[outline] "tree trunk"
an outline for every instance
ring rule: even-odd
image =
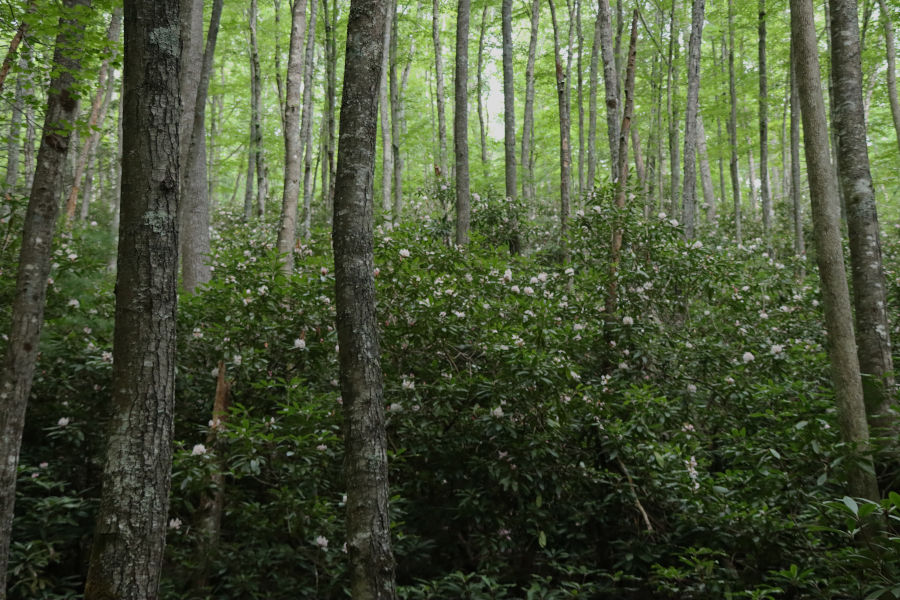
[[[268,197],[268,173],[263,142],[262,112],[262,85],[257,36],[257,0],[251,0],[249,16],[250,45],[251,57],[251,113],[253,154],[255,159],[256,187],[256,216],[262,219],[265,215],[265,208]]]
[[[28,23],[22,18],[10,42],[7,53],[0,67],[0,90],[2,90],[3,84],[16,58],[16,54],[19,46],[25,37],[28,29]],[[30,12],[35,8],[35,3],[31,2],[26,12]]]
[[[394,18],[392,9],[394,2],[389,0],[388,5],[387,22],[384,29],[384,43],[385,47],[382,56],[382,70],[379,91],[379,103],[382,150],[381,186],[382,198],[382,215],[385,221],[390,225],[393,195],[392,194],[393,171],[392,142],[392,132],[390,120],[389,72],[390,68],[390,52],[392,25]]]
[[[792,38],[796,45],[796,70],[801,103],[807,167],[809,179],[817,261],[821,283],[827,335],[827,350],[831,364],[841,436],[866,458],[869,439],[861,379],[852,322],[852,315],[843,257],[838,201],[829,153],[826,114],[823,98],[812,2],[808,0],[790,0]],[[879,497],[875,477],[854,461],[848,464],[849,494],[877,501]]]
[[[502,0],[501,12],[502,28],[502,42],[504,114],[505,185],[505,196],[515,204],[517,197],[516,131],[515,116],[515,103],[514,96],[515,86],[513,66],[512,13],[512,0]],[[521,251],[521,242],[518,230],[518,215],[514,212],[512,217],[513,221],[511,225],[512,233],[509,242],[510,253],[517,256]]]
[[[737,136],[737,102],[734,61],[734,50],[735,46],[734,35],[734,0],[729,0],[728,7],[728,23],[729,35],[728,54],[730,113],[728,128],[729,139],[731,148],[730,170],[734,207],[734,218],[736,234],[736,240],[739,246],[742,242],[742,214],[741,187],[739,175]]]
[[[46,299],[46,291],[63,174],[72,129],[77,111],[78,99],[74,78],[81,68],[76,56],[82,39],[82,26],[75,18],[68,18],[76,8],[90,7],[90,0],[64,0],[64,13],[60,18],[53,59],[54,75],[50,83],[42,139],[38,155],[35,178],[37,183],[31,190],[25,219],[17,272],[16,289],[11,311],[9,335],[0,380],[0,600],[6,599],[6,578],[13,517],[18,462],[26,409],[37,360]]]
[[[286,92],[283,111],[285,152],[284,163],[284,176],[281,219],[277,242],[277,250],[282,259],[281,267],[282,273],[289,277],[293,270],[293,250],[295,244],[302,169],[301,104],[301,85],[304,75],[304,49],[306,22],[306,0],[294,0],[292,5],[291,26],[286,84]]]
[[[83,221],[87,219],[89,212],[89,208],[93,195],[93,181],[94,173],[98,171],[95,167],[98,160],[98,151],[100,148],[101,132],[100,129],[93,131],[89,139],[90,153],[87,157],[87,161],[84,180],[84,188],[81,200],[81,207],[79,215],[79,219]],[[116,84],[114,70],[108,78],[98,120],[101,124],[105,121]],[[98,173],[102,174],[104,172],[100,169]],[[121,13],[117,18],[121,19]],[[117,12],[122,12],[117,9]]]
[[[91,110],[88,121],[88,134],[78,156],[73,176],[73,183],[66,202],[65,219],[67,228],[71,228],[72,222],[74,218],[81,190],[80,184],[96,146],[100,140],[100,129],[105,118],[105,108],[109,105],[104,103],[109,86],[107,82],[110,72],[110,62],[114,56],[108,56],[102,61],[99,71],[97,88],[91,106]],[[113,12],[107,34],[107,39],[111,49],[118,43],[121,31],[121,8],[117,7]]]
[[[273,35],[274,39],[274,61],[276,85],[277,100],[279,108],[279,119],[282,127],[282,131],[286,131],[286,117],[285,113],[286,109],[285,105],[286,101],[284,85],[281,75],[282,70],[281,63],[281,52],[280,39],[281,35],[280,14],[280,0],[273,0],[275,23]],[[289,0],[289,5],[293,6],[293,0]]]
[[[523,118],[523,130],[521,156],[521,163],[524,169],[522,184],[523,197],[526,202],[533,201],[535,196],[534,189],[534,172],[531,157],[533,153],[534,123],[535,70],[536,52],[539,30],[539,24],[541,0],[532,0],[531,7],[531,24],[528,56],[525,75],[526,85]]]
[[[753,219],[757,220],[757,208],[758,204],[757,187],[756,181],[757,181],[755,164],[753,154],[753,145],[752,140],[748,137],[747,139],[748,149],[747,153],[748,171],[750,182],[750,213]]]
[[[616,181],[618,176],[619,114],[618,76],[616,69],[616,59],[614,51],[609,0],[599,0],[597,17],[599,24],[598,28],[600,33],[606,108],[607,129],[610,153],[610,165],[612,181]]]
[[[677,200],[681,189],[680,174],[681,159],[679,155],[678,97],[679,77],[680,31],[679,14],[681,10],[680,0],[674,0],[670,16],[670,35],[669,60],[667,82],[667,106],[669,117],[670,184],[670,194],[673,213],[679,209]]]
[[[843,188],[846,208],[855,314],[856,336],[860,370],[863,376],[864,395],[871,426],[886,435],[896,423],[896,415],[891,406],[895,391],[885,284],[878,218],[867,147],[866,128],[863,111],[862,78],[857,1],[853,0],[829,0],[832,32],[834,36],[831,53],[835,105],[833,126],[838,145],[837,151],[841,158],[838,164],[840,184]]]
[[[432,38],[435,51],[435,79],[438,119],[439,152],[438,179],[444,179],[449,177],[445,108],[444,76],[443,69],[442,48],[440,39],[441,19],[439,0],[433,0]]]
[[[800,159],[800,103],[796,72],[796,45],[792,40],[790,49],[791,57],[790,80],[790,143],[791,165],[791,192],[794,238],[794,255],[800,257],[806,255],[802,218],[802,191]]]
[[[770,244],[772,210],[768,172],[768,102],[767,98],[768,92],[766,54],[766,0],[759,0],[758,42],[759,86],[759,100],[760,164],[760,188],[763,230],[764,239],[766,244]]]
[[[470,0],[458,0],[455,77],[454,79],[455,91],[454,140],[456,192],[456,245],[468,245],[469,238],[470,212],[468,131],[468,45],[470,10]]]
[[[185,238],[181,245],[182,251],[182,282],[184,290],[188,293],[193,293],[197,286],[210,282],[211,271],[207,262],[210,249],[209,224],[209,199],[207,195],[205,112],[209,85],[212,74],[214,54],[224,0],[214,0],[210,20],[197,89],[197,94],[194,106],[193,130],[191,136],[187,164],[182,167],[186,172],[182,179],[184,196],[179,203],[179,215],[185,222],[179,227]]]
[[[596,167],[598,159],[596,147],[597,115],[597,92],[599,73],[599,62],[601,33],[601,21],[598,17],[595,21],[589,72],[589,93],[587,159],[587,183],[592,193],[595,183]]]
[[[704,128],[702,116],[698,112],[697,121],[697,155],[699,162],[701,181],[708,223],[715,224],[717,217],[717,206],[710,164],[707,149],[706,133]]]
[[[576,84],[577,94],[578,116],[578,141],[579,145],[578,154],[578,192],[579,198],[583,198],[585,190],[585,150],[583,88],[583,60],[584,38],[582,28],[582,22],[581,18],[582,6],[581,0],[575,0],[575,16],[577,44]]]
[[[325,158],[322,162],[323,173],[322,204],[329,208],[334,194],[335,158],[336,100],[337,96],[336,83],[337,60],[336,41],[336,25],[339,9],[337,0],[335,0],[330,14],[328,8],[328,0],[322,0],[326,55],[325,102],[325,113],[323,117]]]
[[[705,8],[705,0],[692,0],[692,10],[691,31],[689,40],[688,61],[688,90],[685,111],[684,174],[683,203],[683,221],[686,240],[694,239],[695,231],[696,207],[696,165],[699,104],[701,42]]]
[[[900,147],[900,101],[898,97],[896,73],[896,59],[895,40],[890,9],[885,0],[878,0],[881,13],[881,18],[884,30],[885,43],[886,49],[887,73],[886,77],[890,104],[894,127],[897,138],[898,147]]]
[[[182,45],[181,66],[179,77],[183,108],[179,124],[179,132],[180,146],[179,151],[180,165],[187,165],[193,129],[193,123],[198,87],[202,68],[204,39],[204,8],[205,0],[181,0],[181,21],[180,25]],[[184,190],[186,171],[183,169],[180,184]],[[182,207],[179,207],[179,223],[183,225]],[[184,243],[184,235],[180,235],[180,242]]]
[[[349,556],[350,594],[355,600],[396,599],[393,557],[390,538],[389,495],[383,389],[375,300],[373,242],[373,187],[378,93],[383,50],[383,31],[386,21],[386,3],[380,0],[352,0],[348,25],[344,86],[340,124],[340,145],[336,179],[333,238],[335,260],[337,324],[341,389],[344,409],[345,475],[347,490],[347,548]]]
[[[486,137],[485,112],[483,98],[483,79],[484,57],[484,47],[486,26],[488,14],[488,5],[486,2],[482,10],[481,20],[479,34],[476,79],[477,110],[480,130],[480,154],[482,166],[482,172],[485,178],[488,174]]]
[[[391,23],[392,31],[390,50],[390,66],[389,75],[391,122],[391,134],[393,166],[392,172],[393,182],[393,204],[391,212],[393,225],[399,224],[401,216],[402,206],[403,157],[401,151],[401,142],[404,126],[404,115],[402,101],[402,95],[404,94],[410,65],[415,46],[415,36],[410,38],[410,55],[399,82],[397,71],[399,57],[398,50],[399,20],[397,0],[393,0],[391,11],[393,18]]]
[[[617,307],[618,276],[617,274],[624,231],[621,221],[623,211],[626,205],[628,173],[628,140],[634,106],[633,92],[634,88],[637,35],[638,10],[636,8],[633,13],[628,59],[626,71],[625,96],[625,104],[620,131],[620,142],[617,155],[619,160],[615,202],[618,213],[615,218],[617,222],[613,230],[610,257],[610,270],[606,301],[604,310],[610,318],[615,312]]]
[[[304,200],[303,223],[302,229],[304,237],[308,238],[311,234],[311,214],[312,210],[313,184],[315,177],[315,169],[313,169],[313,137],[312,133],[314,117],[313,112],[313,83],[315,71],[315,46],[318,0],[309,0],[309,23],[306,44],[304,67],[303,107],[301,133],[304,152],[303,196]]]
[[[24,174],[25,178],[24,194],[30,195],[33,185],[35,170],[35,147],[36,143],[35,114],[35,109],[30,103],[26,103],[24,114],[24,119],[26,124],[25,131],[25,141],[23,149]],[[33,76],[29,74],[26,80],[25,87],[25,93],[26,97],[34,93],[34,81]]]
[[[21,140],[21,125],[23,120],[25,103],[25,84],[29,76],[23,70],[17,74],[14,98],[9,125],[9,136],[7,142],[7,163],[5,183],[7,193],[15,193],[17,189],[19,170],[19,159]],[[19,63],[25,66],[24,60]]]
[[[158,0],[152,3],[128,0],[124,4],[125,41],[124,70],[125,83],[123,189],[118,265],[112,384],[112,414],[101,498],[95,529],[85,592],[85,600],[129,599],[157,598],[165,542],[172,457],[174,421],[178,234],[177,211],[179,191],[178,130],[181,107],[178,76],[181,48],[179,41],[179,0]],[[160,31],[170,33],[163,44],[159,39]]]
[[[560,140],[560,235],[559,240],[564,263],[568,260],[567,253],[568,220],[571,200],[571,155],[569,139],[570,129],[570,116],[567,89],[568,85],[561,59],[561,48],[558,24],[555,7],[553,0],[548,0],[550,6],[554,35],[555,62],[556,68],[556,83],[559,108]]]

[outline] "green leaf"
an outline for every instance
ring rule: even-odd
[[[546,547],[547,541],[546,534],[542,529],[539,533],[538,540],[539,546],[542,548]]]
[[[842,501],[852,513],[852,514],[857,515],[859,514],[859,507],[856,501],[852,498],[848,496],[843,496]]]
[[[781,455],[774,449],[770,448],[769,451],[772,455],[774,457],[777,459],[781,459]]]

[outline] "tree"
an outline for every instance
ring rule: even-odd
[[[304,164],[303,187],[304,208],[303,215],[303,234],[308,237],[311,232],[311,220],[314,172],[313,163],[313,152],[312,133],[314,117],[313,112],[313,80],[315,72],[315,43],[318,0],[309,0],[309,22],[305,53],[304,70],[303,105],[301,131],[302,143],[304,147]]]
[[[282,272],[289,277],[293,270],[293,251],[295,242],[299,199],[301,186],[302,141],[301,134],[301,84],[304,73],[304,49],[306,21],[305,0],[294,0],[292,8],[291,28],[284,108],[284,139],[285,149],[284,180],[280,226],[277,241],[277,249],[282,258]]]
[[[874,476],[859,462],[866,459],[869,437],[858,358],[856,354],[850,301],[842,251],[839,209],[829,151],[826,115],[821,84],[812,0],[791,0],[791,39],[796,45],[796,69],[803,122],[804,144],[810,188],[816,255],[822,292],[827,335],[827,350],[831,367],[841,435],[844,440],[864,455],[848,467],[849,477],[848,491],[851,495],[878,500],[878,489]]]
[[[340,125],[340,144],[335,185],[333,241],[335,261],[335,281],[341,391],[344,411],[345,477],[347,488],[347,550],[349,555],[351,596],[357,600],[392,600],[396,597],[390,536],[389,495],[382,374],[375,303],[373,229],[373,188],[378,101],[387,3],[382,0],[352,0],[348,24],[344,81]]]
[[[886,75],[891,112],[898,145],[900,148],[900,101],[898,97],[896,78],[896,55],[894,34],[890,10],[885,0],[878,0],[884,32],[886,53],[887,69]]]
[[[741,187],[739,173],[737,135],[737,98],[735,78],[734,55],[735,42],[734,37],[734,0],[729,0],[728,7],[728,34],[729,38],[728,49],[729,94],[730,98],[730,117],[727,125],[731,150],[730,166],[734,211],[734,219],[737,243],[741,245],[742,237],[742,216]]]
[[[794,235],[794,254],[799,257],[805,255],[805,246],[802,217],[802,207],[801,203],[802,197],[800,163],[800,103],[796,72],[796,61],[794,57],[796,50],[795,44],[792,40],[790,52],[791,56],[790,81],[790,143],[791,165],[790,171],[791,183],[790,187],[791,193],[792,211]]]
[[[211,270],[207,263],[210,247],[209,226],[210,222],[206,164],[206,124],[205,119],[207,99],[219,26],[224,0],[214,0],[205,47],[203,51],[195,100],[193,107],[194,115],[191,121],[192,129],[186,163],[182,165],[181,188],[183,195],[179,204],[179,231],[185,238],[181,244],[182,254],[182,283],[185,291],[192,294],[198,286],[210,282]]]
[[[258,11],[257,0],[251,0],[249,11],[250,50],[251,66],[251,158],[254,162],[254,169],[256,176],[256,215],[260,218],[264,216],[266,203],[268,199],[268,169],[266,162],[263,141],[262,110],[262,77],[259,56],[258,33],[257,34]]]
[[[559,30],[555,7],[553,0],[548,0],[550,5],[552,24],[553,22],[556,73],[556,84],[559,109],[560,139],[560,246],[563,252],[563,261],[567,260],[566,244],[571,195],[571,154],[569,137],[571,127],[568,88],[568,82],[561,61],[561,48]]]
[[[759,110],[760,156],[760,190],[764,237],[767,244],[771,243],[770,240],[772,212],[770,186],[768,172],[768,91],[766,53],[766,0],[759,0],[758,31],[759,93],[758,103]]]
[[[0,600],[6,598],[6,575],[14,508],[17,471],[26,410],[37,360],[46,299],[47,283],[51,265],[52,245],[62,188],[62,180],[71,133],[78,108],[76,77],[81,67],[78,49],[81,43],[83,26],[73,16],[75,7],[88,7],[91,0],[64,0],[64,12],[59,21],[59,32],[56,37],[53,61],[55,74],[50,83],[41,144],[37,158],[35,179],[37,183],[31,189],[24,225],[7,347],[0,376],[0,494]]]
[[[454,86],[455,90],[454,139],[456,194],[456,244],[461,246],[469,243],[470,212],[468,132],[468,45],[470,10],[470,0],[458,0],[456,43],[456,56]]]
[[[611,12],[608,0],[599,0],[597,17],[598,23],[597,29],[600,35],[601,52],[603,64],[603,75],[605,94],[608,139],[609,143],[612,180],[615,181],[618,176],[619,114],[618,75],[616,69],[616,62],[613,45],[611,22]]]
[[[124,70],[123,175],[114,342],[113,407],[102,493],[93,541],[85,594],[86,600],[155,598],[157,594],[166,533],[174,419],[177,280],[179,168],[178,164],[180,101],[178,72],[180,59],[179,0],[126,0],[124,7],[125,39]]]
[[[390,51],[392,35],[392,23],[395,19],[394,1],[388,0],[387,24],[384,28],[384,43],[385,47],[382,60],[382,76],[380,86],[380,93],[379,106],[381,121],[382,157],[381,183],[382,201],[382,214],[387,223],[391,222],[393,172],[392,135],[389,88],[390,66]]]
[[[843,189],[850,246],[857,347],[867,409],[871,419],[870,425],[883,431],[897,421],[893,412],[894,380],[887,306],[886,285],[883,267],[878,216],[869,162],[863,101],[857,0],[829,0],[833,40],[831,54],[835,106],[833,127],[837,141],[839,180]]]
[[[523,196],[526,201],[534,200],[534,164],[533,157],[535,76],[534,74],[539,25],[541,0],[532,0],[531,7],[531,23],[529,47],[525,75],[526,84],[523,117],[523,129],[521,155],[521,163],[525,172],[522,179],[522,188]]]
[[[700,73],[701,43],[705,5],[704,0],[693,0],[692,11],[691,31],[689,40],[688,63],[688,91],[685,109],[684,180],[683,199],[683,219],[686,239],[692,239],[694,235],[696,212],[696,159],[699,101]]]
[[[67,198],[65,216],[67,225],[70,227],[74,218],[78,199],[81,189],[81,182],[96,147],[100,140],[100,132],[99,128],[105,118],[106,109],[109,103],[104,102],[104,98],[108,96],[107,91],[112,88],[108,83],[110,72],[110,62],[113,57],[112,47],[118,43],[121,30],[121,9],[116,8],[113,13],[108,30],[107,37],[110,47],[100,67],[98,78],[98,83],[94,98],[91,104],[91,110],[88,122],[88,135],[80,150],[73,176],[73,185]]]
[[[439,0],[433,0],[432,36],[435,54],[435,73],[436,99],[438,118],[439,152],[438,160],[439,178],[445,178],[449,176],[449,169],[447,159],[446,123],[444,97],[444,82],[443,71],[442,48],[440,39],[441,19]]]

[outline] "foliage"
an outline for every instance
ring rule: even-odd
[[[392,518],[401,598],[566,598],[606,596],[671,598],[892,597],[897,575],[897,539],[890,528],[867,535],[870,520],[897,521],[896,493],[878,506],[841,498],[842,467],[850,458],[836,434],[819,303],[813,280],[797,280],[797,265],[768,256],[756,241],[741,249],[711,236],[687,245],[670,216],[641,217],[636,206],[618,214],[598,205],[573,216],[570,265],[555,264],[544,254],[511,258],[498,230],[482,229],[484,245],[464,251],[444,244],[441,230],[401,227],[380,235],[375,248],[391,468]],[[279,272],[272,227],[223,213],[215,233],[212,283],[180,302],[176,448],[163,598],[344,598],[342,449],[331,260],[327,236],[318,235],[295,249],[296,273],[288,279]],[[58,241],[40,366],[23,450],[10,598],[73,597],[81,585],[99,479],[110,369],[112,293],[106,265],[110,241],[102,228],[87,226]],[[201,502],[217,490],[216,473],[222,473],[225,509],[219,543],[204,566],[198,553]],[[601,253],[616,225],[625,230],[617,315],[602,312],[611,272]],[[223,423],[210,422],[218,361],[222,360],[231,386],[231,408]],[[505,210],[503,202],[487,199],[485,211]],[[206,585],[198,587],[198,569],[206,569]]]

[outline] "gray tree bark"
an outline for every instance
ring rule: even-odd
[[[772,208],[768,169],[768,91],[766,53],[766,0],[759,0],[758,38],[759,88],[759,100],[760,166],[760,190],[763,228],[765,243],[770,244]]]
[[[523,130],[521,156],[521,161],[524,171],[522,182],[522,188],[523,196],[526,201],[534,201],[535,194],[534,185],[533,152],[534,124],[535,67],[539,25],[541,0],[531,0],[531,22],[529,48],[526,66],[525,79],[526,84],[523,117]]]
[[[179,128],[180,150],[179,148],[180,165],[186,165],[188,161],[188,156],[193,129],[194,111],[202,66],[204,42],[204,8],[205,0],[182,0],[180,9],[182,18],[180,26],[181,32],[182,48],[181,65],[179,76],[183,110],[181,115]],[[181,187],[186,184],[184,179],[186,172],[182,171]],[[183,219],[179,214],[179,221],[183,223]],[[183,242],[184,235],[180,236]]]
[[[670,184],[670,191],[673,212],[678,211],[677,200],[681,189],[680,170],[681,163],[679,141],[678,93],[679,81],[680,29],[679,14],[681,10],[680,0],[674,0],[670,16],[670,33],[669,62],[667,76],[667,109],[669,117]]]
[[[182,253],[182,286],[187,293],[193,293],[197,287],[211,281],[211,271],[207,262],[210,249],[209,224],[210,214],[206,167],[206,141],[205,118],[208,90],[212,74],[215,49],[224,0],[213,0],[213,4],[197,89],[187,163],[181,167],[186,172],[182,177],[182,191],[184,195],[179,203],[179,215],[184,221],[178,230],[186,237],[181,244]]]
[[[445,107],[444,76],[443,69],[442,48],[440,39],[441,19],[439,4],[439,0],[433,0],[432,36],[435,54],[435,79],[438,119],[439,153],[438,159],[439,179],[444,179],[449,177]]]
[[[790,171],[791,183],[790,187],[791,193],[794,239],[794,254],[799,257],[806,255],[802,218],[802,191],[800,157],[800,103],[796,72],[796,45],[792,40],[790,51],[791,55],[790,82],[790,143],[791,165]]]
[[[349,556],[351,598],[358,600],[393,600],[396,596],[390,535],[389,494],[382,376],[375,301],[373,235],[373,193],[377,108],[387,4],[381,0],[352,0],[348,25],[344,85],[340,124],[340,137],[335,194],[333,239],[335,260],[337,324],[341,389],[344,409],[345,477],[347,488],[347,548]]]
[[[482,171],[485,176],[488,174],[486,133],[485,120],[485,110],[483,98],[484,85],[483,78],[485,37],[488,13],[488,5],[486,2],[482,9],[479,33],[476,78],[476,86],[477,112],[479,121],[480,139],[480,155],[482,166]]]
[[[695,231],[696,207],[696,163],[699,102],[701,42],[705,8],[705,0],[692,0],[692,15],[688,54],[688,90],[685,111],[684,174],[684,184],[682,201],[685,237],[689,240],[694,238]]]
[[[739,246],[742,242],[742,211],[741,188],[739,172],[737,137],[737,102],[734,61],[735,42],[734,37],[734,0],[728,0],[728,28],[729,32],[728,59],[730,109],[730,116],[728,124],[728,132],[731,149],[730,168],[734,208],[734,219],[736,234],[736,240]]]
[[[280,225],[277,240],[277,251],[282,257],[281,269],[283,274],[289,277],[293,270],[293,252],[297,231],[298,206],[301,187],[302,163],[301,108],[301,86],[304,76],[304,49],[306,22],[306,0],[294,0],[292,7],[291,28],[283,115],[285,152],[284,163],[284,177]]]
[[[398,78],[398,63],[399,59],[398,46],[399,24],[398,4],[397,0],[393,0],[391,11],[392,16],[391,23],[392,31],[390,49],[390,66],[389,75],[391,122],[391,134],[393,166],[392,172],[393,182],[393,193],[392,220],[395,225],[400,222],[402,207],[402,193],[403,171],[404,162],[401,149],[401,140],[403,135],[404,123],[403,96],[408,78],[409,69],[415,47],[415,37],[411,36],[410,41],[410,54],[402,75]]]
[[[263,141],[262,108],[262,89],[261,69],[259,57],[257,28],[258,16],[257,0],[251,0],[249,12],[250,48],[251,56],[251,114],[252,132],[251,143],[255,160],[256,186],[256,213],[259,218],[264,217],[266,204],[268,199],[268,168],[266,162]]]
[[[697,154],[700,170],[700,176],[708,224],[715,224],[717,217],[717,205],[707,148],[706,134],[702,117],[698,111],[697,122]]]
[[[892,406],[895,391],[886,292],[877,209],[869,162],[863,104],[861,59],[857,1],[853,0],[829,0],[832,32],[831,56],[835,101],[833,126],[841,159],[838,164],[840,183],[843,187],[850,246],[850,257],[854,300],[857,350],[863,379],[864,395],[871,426],[884,435],[897,424],[897,417]]]
[[[456,233],[455,240],[457,245],[467,245],[469,240],[470,210],[468,133],[468,46],[470,11],[470,0],[458,0],[456,42],[456,56],[454,84],[455,88],[454,139],[456,198]]]
[[[325,102],[325,113],[323,117],[324,134],[323,139],[325,156],[322,162],[323,175],[322,198],[322,204],[327,207],[331,206],[334,190],[335,166],[335,143],[337,87],[337,61],[336,38],[337,19],[339,8],[337,0],[333,2],[331,13],[329,13],[328,0],[322,0],[326,55]]]
[[[569,137],[571,128],[568,92],[568,84],[561,58],[561,48],[559,30],[555,7],[553,0],[548,0],[550,6],[554,35],[555,60],[556,70],[556,84],[559,108],[560,142],[560,245],[562,249],[563,261],[567,261],[567,243],[568,221],[571,199],[571,154]]]
[[[807,169],[809,179],[816,252],[823,299],[827,337],[827,349],[831,365],[841,437],[867,460],[869,436],[859,364],[856,352],[851,307],[842,251],[839,207],[829,152],[828,135],[820,74],[813,8],[811,0],[790,0],[792,42],[796,44],[796,70],[802,113]],[[879,497],[875,476],[852,461],[848,466],[848,493],[877,501]]]
[[[381,190],[382,198],[382,216],[389,225],[391,221],[391,213],[393,197],[392,190],[393,177],[392,132],[390,120],[390,102],[389,87],[390,65],[390,50],[392,34],[392,22],[394,18],[393,10],[394,2],[388,0],[388,10],[383,42],[385,47],[382,57],[382,70],[379,91],[380,131],[381,129],[382,147]]]
[[[85,600],[143,600],[157,597],[165,542],[172,457],[175,385],[176,315],[178,262],[179,120],[181,109],[178,74],[181,49],[179,38],[179,0],[124,1],[125,44],[124,63],[125,92],[122,212],[119,243],[112,386],[112,414],[101,500],[95,528],[85,592]]]
[[[582,9],[582,0],[575,0],[574,10],[575,16],[575,29],[577,40],[576,85],[576,94],[578,110],[578,197],[583,199],[585,190],[585,152],[583,86],[583,58],[584,40],[581,15]]]
[[[514,98],[515,86],[513,63],[512,14],[512,0],[502,0],[501,12],[502,32],[503,85],[504,103],[504,138],[505,160],[505,197],[515,200],[517,196],[516,131],[515,116],[515,102]]]
[[[17,73],[13,104],[9,124],[9,136],[7,142],[7,163],[5,179],[6,192],[13,193],[17,190],[19,172],[19,160],[21,139],[21,127],[24,115],[25,100],[25,87],[28,76],[23,70]],[[20,65],[25,66],[25,61],[20,61]]]
[[[605,94],[607,129],[610,153],[610,163],[612,181],[616,181],[618,176],[619,117],[618,75],[616,69],[616,59],[614,51],[609,0],[598,0],[598,16],[601,50],[603,65],[603,74]]]
[[[592,192],[595,184],[596,167],[598,159],[596,145],[597,117],[597,93],[599,73],[599,61],[601,33],[600,35],[601,22],[599,18],[595,18],[589,73],[589,90],[587,160],[587,184]]]
[[[304,237],[308,238],[311,234],[312,202],[315,173],[313,166],[313,156],[314,152],[313,139],[313,83],[315,71],[315,43],[318,0],[309,0],[309,24],[306,45],[304,65],[303,111],[302,116],[301,134],[304,147],[304,168],[303,193],[304,203],[302,232]]]
[[[41,144],[38,152],[35,179],[37,183],[32,187],[25,217],[10,324],[9,337],[0,378],[0,600],[5,600],[7,568],[12,527],[18,462],[26,409],[38,355],[54,235],[67,153],[79,101],[77,94],[75,77],[80,68],[79,48],[82,38],[82,26],[71,16],[75,7],[89,7],[91,0],[64,0],[64,12],[60,19],[53,57],[54,75],[50,83]]]

